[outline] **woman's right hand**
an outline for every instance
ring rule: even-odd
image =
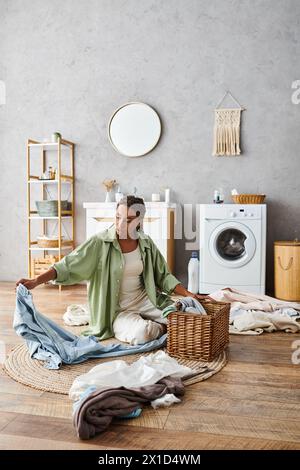
[[[19,284],[23,284],[28,290],[30,290],[38,286],[39,285],[37,281],[37,279],[28,279],[22,278],[16,282],[16,288]]]

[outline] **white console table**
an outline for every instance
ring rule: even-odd
[[[175,264],[175,253],[174,232],[175,214],[177,209],[177,205],[172,203],[158,202],[145,202],[146,212],[144,219],[143,226],[143,231],[151,237],[165,258],[172,273],[174,274]],[[88,238],[93,235],[110,227],[115,222],[116,202],[101,202],[99,203],[87,202],[82,205],[86,210],[86,237]]]

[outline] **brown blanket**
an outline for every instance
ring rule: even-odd
[[[84,399],[82,401],[74,412],[73,419],[73,424],[80,439],[88,439],[95,436],[98,433],[105,431],[114,417],[126,415],[148,403],[169,393],[179,396],[184,395],[184,386],[180,378],[166,377],[154,384],[137,388],[129,388],[121,387],[97,391],[93,392]]]

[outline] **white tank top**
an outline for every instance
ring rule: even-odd
[[[144,287],[142,279],[143,268],[143,264],[140,251],[139,246],[134,250],[127,253],[123,253],[125,262],[123,273],[123,277],[121,282],[120,291],[120,296],[119,300],[121,309],[126,309],[130,307],[134,306],[134,304],[142,299],[146,293]]]

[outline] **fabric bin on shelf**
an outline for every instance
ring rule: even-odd
[[[58,200],[46,200],[42,201],[36,201],[36,205],[39,216],[44,217],[57,217],[58,215]],[[61,211],[67,211],[71,210],[71,202],[70,202],[66,200],[62,200],[61,203]]]

